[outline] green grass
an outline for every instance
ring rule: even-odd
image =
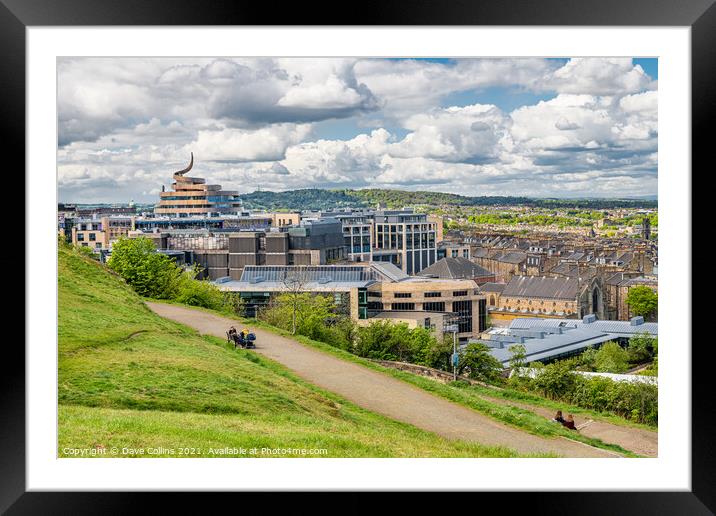
[[[560,410],[566,413],[579,414],[587,418],[603,421],[620,426],[629,427],[653,431],[658,431],[658,427],[653,425],[648,425],[628,420],[613,414],[595,411],[553,400],[540,396],[536,394],[511,388],[491,388],[478,385],[466,386],[466,390],[475,392],[478,395],[490,396],[501,399],[529,404],[551,409],[555,411]]]
[[[486,388],[466,387],[459,385],[444,384],[437,381],[407,372],[389,368],[321,342],[316,341],[300,335],[291,336],[289,332],[252,319],[241,318],[229,312],[221,312],[200,308],[200,310],[233,318],[253,327],[258,327],[277,334],[290,337],[306,345],[320,350],[345,360],[353,362],[386,374],[454,402],[475,410],[494,419],[539,436],[548,437],[556,437],[561,436],[600,448],[616,452],[628,457],[640,456],[617,445],[604,442],[564,428],[533,412],[514,406],[507,406],[487,400],[480,394],[494,396],[501,391]],[[595,419],[612,420],[596,413],[582,409],[572,412],[593,415]],[[618,423],[628,426],[641,426],[622,420]],[[562,405],[564,411],[573,408]],[[615,421],[622,418],[612,418]]]
[[[222,339],[199,335],[193,330],[155,315],[131,289],[103,266],[63,246],[58,251],[59,298],[58,401],[59,456],[73,456],[71,449],[131,449],[125,456],[150,456],[139,449],[176,450],[151,456],[179,456],[175,451],[185,447],[200,450],[194,456],[211,457],[210,448],[279,448],[326,449],[326,457],[515,457],[514,450],[450,440],[365,410],[337,396],[305,382],[275,362],[246,350],[235,350]]]

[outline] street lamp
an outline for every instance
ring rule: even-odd
[[[446,331],[453,333],[453,352],[452,356],[453,374],[453,381],[456,381],[457,373],[457,367],[459,360],[456,347],[456,336],[459,329],[458,324],[453,324],[445,327]]]

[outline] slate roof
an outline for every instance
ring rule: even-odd
[[[581,279],[590,279],[596,275],[596,268],[592,267],[580,266],[579,267],[575,264],[565,263],[560,263],[551,269],[548,273],[557,274],[576,279],[578,274]]]
[[[505,263],[510,263],[517,264],[521,263],[525,261],[527,257],[526,253],[520,252],[508,252],[503,254],[496,258],[497,261]]]
[[[483,247],[477,247],[473,249],[471,253],[473,257],[480,258],[489,256],[488,255],[488,249]]]
[[[579,283],[577,279],[573,278],[536,276],[513,276],[510,281],[505,287],[502,293],[503,297],[529,297],[551,299],[562,299],[571,300],[576,299],[579,288]]]
[[[488,282],[480,286],[480,290],[483,292],[503,292],[504,288],[506,287],[506,283],[500,283]]]
[[[462,257],[446,257],[419,272],[417,276],[434,277],[445,279],[472,279],[478,277],[493,276],[493,273],[469,260]]]

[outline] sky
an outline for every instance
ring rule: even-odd
[[[170,190],[173,172],[186,166],[193,151],[194,165],[191,175],[245,194],[259,189],[277,191],[304,188],[384,188],[449,192],[472,196],[507,195],[538,197],[632,197],[657,195],[657,59],[605,58],[489,58],[445,59],[325,58],[62,58],[58,60],[58,187],[60,203],[156,202],[163,185]]]

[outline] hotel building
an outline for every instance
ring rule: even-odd
[[[199,216],[216,217],[228,214],[238,214],[241,210],[241,202],[237,191],[223,191],[220,185],[205,185],[205,179],[185,176],[193,166],[193,152],[190,163],[186,168],[174,173],[173,191],[161,191],[160,200],[154,209],[155,214],[182,217]]]

